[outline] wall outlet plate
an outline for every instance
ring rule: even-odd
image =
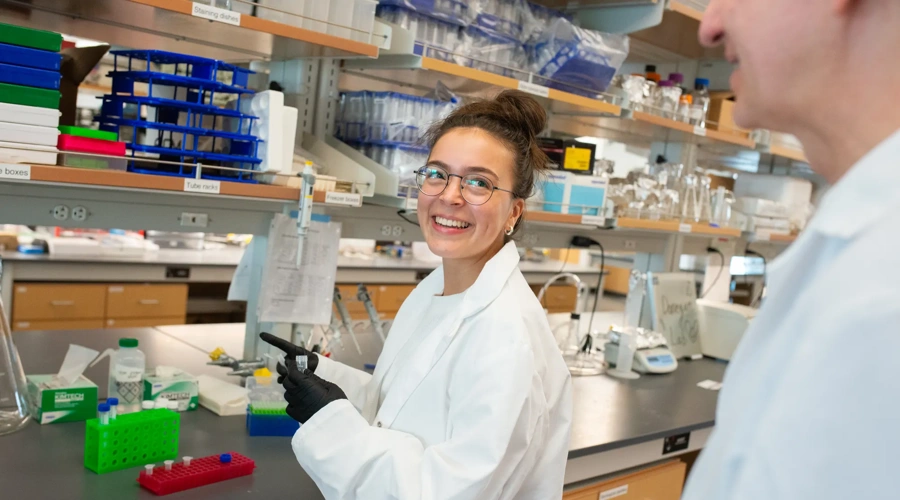
[[[207,228],[209,220],[208,218],[208,214],[198,213],[193,213],[183,212],[180,217],[180,225],[187,227],[198,227]]]

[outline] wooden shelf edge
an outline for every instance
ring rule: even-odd
[[[321,46],[344,51],[358,56],[378,57],[379,50],[377,46],[322,33],[242,14],[240,27],[247,29]],[[192,0],[129,0],[135,3],[141,4],[190,16],[192,12]]]
[[[751,149],[755,149],[755,141],[749,138],[749,133],[737,132],[727,132],[708,129],[707,132],[707,137],[721,142],[725,142],[745,147]]]
[[[118,171],[85,169],[61,166],[31,165],[31,181],[136,189],[184,192],[184,178],[134,173]],[[221,181],[219,195],[270,199],[297,202],[300,196],[300,190],[281,186]]]
[[[582,216],[580,215],[565,214],[552,212],[526,210],[525,215],[525,221],[530,222],[564,223],[567,224],[582,224]]]
[[[693,125],[644,112],[635,111],[632,116],[635,120],[697,136],[702,138],[703,136],[695,134]],[[733,144],[751,149],[755,148],[755,142],[749,137],[749,133],[741,132],[726,132],[708,128],[704,130],[706,139]]]
[[[668,232],[680,232],[682,222],[669,220],[661,221],[643,219],[625,218],[620,218],[616,220],[616,227],[622,229],[635,229],[650,230]],[[698,234],[708,236],[714,236],[737,237],[741,236],[741,231],[733,228],[727,228],[713,227],[706,224],[694,223],[690,223],[691,229],[690,233],[685,232],[685,234]]]
[[[703,11],[677,1],[678,0],[671,0],[668,5],[668,9],[697,21],[702,21],[704,15]]]
[[[694,133],[694,128],[692,125],[644,112],[636,111],[632,115],[635,120],[687,133],[692,134]]]
[[[791,148],[780,146],[770,146],[770,153],[773,155],[782,157],[801,162],[808,163],[808,159],[806,158],[805,153],[801,150],[796,150]]]

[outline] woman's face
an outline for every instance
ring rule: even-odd
[[[420,193],[418,205],[418,220],[430,250],[444,259],[478,259],[490,252],[496,252],[502,245],[505,232],[513,226],[524,210],[524,200],[515,198],[511,193],[504,191],[494,191],[487,202],[481,205],[473,205],[466,202],[460,192],[460,177],[451,176],[446,188],[440,195],[430,196]],[[514,154],[500,141],[479,128],[457,128],[449,131],[437,141],[430,154],[428,166],[439,167],[449,173],[461,176],[476,174],[489,180],[495,187],[512,191],[514,183]]]

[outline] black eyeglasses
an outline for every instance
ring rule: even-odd
[[[445,169],[435,166],[425,166],[416,170],[416,183],[421,193],[430,196],[437,196],[443,193],[449,183],[451,177],[458,177],[460,181],[460,191],[464,200],[471,205],[483,205],[490,199],[494,191],[504,191],[513,195],[512,191],[496,187],[488,178],[477,174],[468,174],[463,176],[448,173]]]

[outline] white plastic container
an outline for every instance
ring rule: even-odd
[[[331,0],[330,5],[329,20],[329,24],[327,28],[327,34],[343,38],[350,39],[352,33],[351,29],[356,0]]]
[[[303,18],[305,5],[307,0],[261,0],[260,5],[257,9],[257,17],[284,24],[297,27],[303,27]],[[309,0],[311,2],[322,0]],[[264,7],[272,7],[270,9]]]
[[[17,124],[30,125],[56,128],[59,124],[59,120],[61,113],[57,110],[38,107],[19,105],[4,103],[0,103],[0,116],[3,122],[7,122]]]
[[[43,146],[6,142],[0,142],[0,162],[4,163],[23,164],[57,165],[58,151],[55,146]]]
[[[304,14],[305,18],[303,24],[303,28],[314,31],[325,33],[328,26],[326,22],[329,18],[329,11],[330,3],[322,0],[310,0],[305,3],[304,10]]]
[[[373,43],[371,35],[374,25],[375,13],[378,2],[374,0],[356,0],[356,3],[353,14],[353,28],[360,31],[353,31],[351,38],[354,40],[371,44]]]
[[[25,144],[52,146],[56,146],[60,132],[57,128],[41,126],[10,123],[0,121],[0,141]]]
[[[138,349],[138,340],[129,338],[121,338],[119,342],[119,349],[114,351],[110,355],[110,364],[108,392],[108,397],[117,397],[120,403],[119,408],[119,413],[128,413],[140,411],[143,391],[143,379],[146,366],[146,361],[144,353]]]

